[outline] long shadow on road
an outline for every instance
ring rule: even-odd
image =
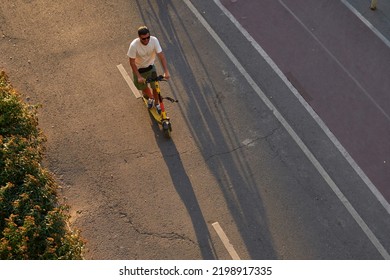
[[[210,236],[210,234],[201,209],[196,198],[192,184],[183,165],[179,152],[177,149],[173,139],[168,140],[168,139],[162,137],[163,133],[152,116],[150,116],[151,120],[155,125],[153,127],[156,137],[156,141],[161,151],[162,156],[168,168],[174,188],[179,195],[183,203],[184,204],[191,219],[201,254],[203,259],[208,260],[216,259]]]
[[[193,187],[180,158],[180,154],[177,150],[173,140],[169,141],[171,142],[159,143],[162,155],[168,168],[174,187],[184,204],[191,219],[200,249],[203,258],[208,260],[215,259],[214,251],[213,249],[209,231],[200,207],[196,198]]]

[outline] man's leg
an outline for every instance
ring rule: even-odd
[[[150,88],[146,85],[148,84],[142,84],[138,83],[138,79],[136,75],[133,72],[133,80],[134,84],[138,90],[141,90],[143,94],[143,97],[147,99],[150,98],[150,99],[154,99],[154,97],[152,93]],[[140,74],[143,76],[145,75]]]
[[[156,105],[159,104],[159,99],[158,94],[156,89],[153,89],[153,95],[155,102]]]
[[[149,87],[145,87],[147,88],[144,88],[142,92],[143,92],[144,97],[147,98],[154,99],[154,94],[153,94],[152,93],[150,88]],[[154,90],[153,92],[154,93]]]

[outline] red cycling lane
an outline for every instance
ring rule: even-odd
[[[221,2],[268,54],[321,118],[386,199],[390,201],[390,65],[390,52],[388,47],[348,9],[339,1],[319,0],[315,1],[297,0],[222,0]]]

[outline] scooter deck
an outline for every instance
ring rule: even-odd
[[[161,124],[162,122],[162,118],[160,114],[159,115],[155,107],[153,106],[149,111],[156,121]],[[147,105],[148,107],[147,98],[146,100],[143,96],[142,98],[143,100],[147,108]]]

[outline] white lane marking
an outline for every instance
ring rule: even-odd
[[[312,108],[304,99],[279,68],[263,49],[256,41],[241,25],[229,11],[221,4],[219,0],[213,0],[216,4],[225,14],[248,40],[249,40],[252,45],[258,52],[266,61],[274,71],[281,79],[309,113],[332,142],[359,176],[381,204],[384,207],[388,214],[390,214],[390,203],[387,201],[368,177],[334,135],[322,120],[316,113]]]
[[[377,36],[390,48],[390,41],[378,30],[372,25],[369,21],[346,0],[341,0],[342,3],[352,12],[369,28],[370,28],[373,33]],[[368,4],[367,7],[368,9]]]
[[[366,92],[360,84],[335,57],[331,53],[320,41],[300,19],[284,4],[282,0],[278,0],[284,7],[309,33],[322,47],[350,77],[358,86],[365,94],[376,106],[385,116],[386,118],[390,120],[390,116],[380,107],[369,94],[370,93]],[[376,187],[371,182],[371,187],[369,184],[368,186],[370,189],[385,208],[390,215],[390,205],[386,200],[380,193]],[[358,166],[356,162],[354,162],[356,166]],[[358,169],[362,172],[363,172],[360,168]],[[311,106],[306,103],[309,107]],[[332,136],[336,139],[334,135]],[[366,175],[364,176],[368,179]],[[340,142],[339,145],[341,146]],[[345,148],[344,151],[346,152]]]
[[[298,17],[282,0],[278,0],[281,5],[292,15],[295,19],[310,35],[323,49],[336,63],[347,75],[358,87],[364,94],[374,105],[385,117],[389,122],[390,120],[390,115],[386,113],[386,112],[375,100],[367,91],[361,84],[345,67],[329,50],[318,38]]]
[[[240,260],[240,258],[235,250],[233,246],[230,242],[228,238],[218,222],[216,222],[212,224],[212,225],[223,243],[225,247],[229,253],[233,260]]]
[[[384,259],[390,259],[390,255],[389,254],[351,204],[315,157],[289,124],[256,83],[235,56],[211,27],[199,12],[192,4],[189,0],[182,0],[188,7],[199,21],[219,45],[236,67],[242,74],[253,89],[276,117],[293,139],[330,187],[344,206],[360,227]],[[218,0],[213,0],[231,20],[237,22],[234,18]],[[296,89],[290,84],[291,88],[294,88],[295,92],[297,93]],[[243,30],[242,26],[240,30]],[[283,75],[285,79],[287,78]]]
[[[305,104],[306,109],[310,108],[312,115],[315,120],[320,120],[322,125],[323,125],[322,129],[328,134],[328,136],[339,150],[345,157],[355,171],[362,179],[371,191],[386,210],[390,215],[390,204],[383,196],[363,171],[353,159],[329,129],[323,122],[317,114],[313,111],[311,107],[303,98],[299,98],[302,104]],[[282,0],[278,0],[281,4],[304,28],[321,46],[336,62],[347,74],[357,85],[363,92],[374,104],[385,116],[390,121],[390,117],[371,96],[360,84],[348,71],[320,41],[302,21],[284,4]],[[296,97],[298,95],[300,96],[297,91]],[[318,125],[321,123],[317,121]]]
[[[134,95],[137,99],[142,97],[139,91],[135,86],[132,79],[130,77],[127,72],[124,68],[122,64],[118,64],[117,67],[120,72],[125,80],[132,91]]]

